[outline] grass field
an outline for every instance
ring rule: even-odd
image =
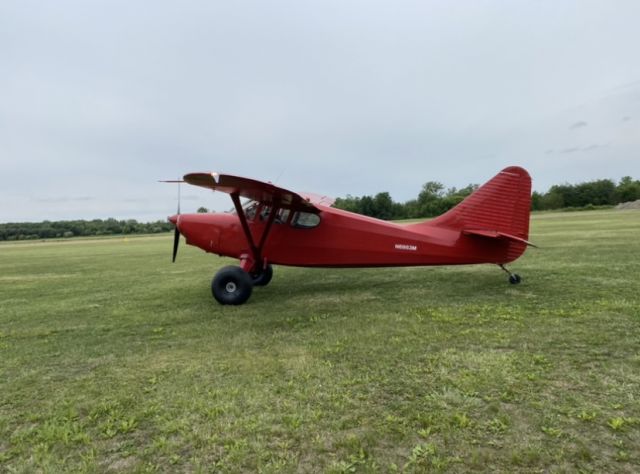
[[[230,262],[181,244],[177,264],[170,264],[172,236],[0,244],[0,472],[68,471],[323,472],[640,472],[640,211],[597,211],[576,213],[548,213],[533,215],[531,240],[540,245],[511,266],[526,279],[520,286],[510,286],[497,266],[352,270],[317,270],[277,267],[271,285],[255,289],[248,305],[222,308],[212,300],[208,283],[217,268]]]

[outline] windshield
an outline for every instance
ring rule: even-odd
[[[253,220],[256,214],[259,204],[256,200],[246,200],[242,205],[247,220]],[[228,213],[233,214],[237,214],[235,207],[229,210]]]

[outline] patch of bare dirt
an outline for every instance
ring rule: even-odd
[[[640,209],[640,198],[639,200],[622,203],[619,204],[614,208],[623,210],[636,209]]]

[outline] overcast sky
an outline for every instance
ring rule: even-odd
[[[536,190],[544,191],[554,184],[602,178],[640,177],[640,1],[626,1],[407,1],[397,0],[247,1],[1,0],[0,13],[0,222],[116,217],[155,220],[175,212],[176,186],[157,183],[158,179],[174,179],[192,171],[215,171],[274,181],[290,189],[336,196],[371,194],[386,190],[398,201],[415,197],[425,181],[440,181],[448,187],[484,182],[505,166],[515,164],[529,169]],[[228,197],[184,185],[182,212],[202,206],[222,210],[232,207]]]

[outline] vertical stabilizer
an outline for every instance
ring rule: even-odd
[[[459,204],[441,216],[416,226],[432,226],[457,230],[465,234],[479,238],[485,238],[504,239],[507,246],[505,257],[505,262],[512,261],[523,253],[528,243],[531,199],[531,179],[527,171],[520,167],[511,166],[504,169],[474,192]]]
[[[504,169],[451,210],[431,221],[431,225],[450,227],[463,230],[486,230],[500,232],[516,236],[523,239],[528,239],[531,198],[531,179],[527,171],[519,167],[509,167]]]

